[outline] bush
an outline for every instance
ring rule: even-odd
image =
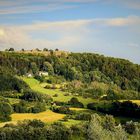
[[[84,108],[84,105],[80,102],[79,102],[77,98],[73,97],[73,99],[72,97],[70,101],[68,101],[68,105],[72,106],[73,107]]]
[[[77,115],[76,115],[75,119],[78,120],[84,120],[89,121],[91,118],[91,114],[89,113],[81,113]]]
[[[39,140],[69,140],[71,137],[71,130],[62,124],[60,123],[49,124],[45,124],[42,122],[38,120],[28,120],[30,121],[26,121],[18,123],[19,124],[14,126],[14,127],[11,125],[7,127],[0,128],[0,140],[5,140],[6,137],[6,140]]]
[[[126,122],[126,124],[124,126],[125,131],[130,134],[134,134],[134,133],[136,130],[137,123],[136,123],[132,121],[128,122]]]
[[[53,97],[58,97],[58,94],[54,94]]]
[[[23,99],[29,101],[34,101],[46,103],[50,103],[52,100],[52,99],[49,95],[45,94],[41,94],[33,91],[31,90],[26,90],[28,91],[24,91],[24,95],[20,97],[22,98],[20,99]]]
[[[34,103],[34,104],[31,108],[28,102],[24,101],[20,101],[19,103],[13,104],[13,108],[14,112],[19,113],[37,113],[42,112],[46,110],[46,104],[44,103],[39,103],[41,102]]]
[[[56,112],[57,113],[68,114],[72,114],[72,111],[68,108],[70,107],[63,106],[61,107],[52,107],[52,111]]]
[[[27,113],[28,111],[28,109],[25,101],[20,101],[19,103],[13,104],[13,108],[14,112],[19,113]]]
[[[11,105],[8,103],[0,102],[0,121],[10,121],[11,119],[10,115],[11,115],[13,111]]]
[[[46,111],[46,105],[43,103],[36,103],[36,105],[30,108],[30,111],[33,113],[37,113],[41,112]]]
[[[69,93],[65,93],[64,96],[69,96]]]
[[[3,97],[0,97],[0,102],[4,102],[9,103],[9,100]]]
[[[114,119],[113,118],[109,116],[104,116],[106,117],[102,119],[98,114],[93,114],[91,118],[91,120],[89,124],[87,132],[88,136],[88,139],[91,140],[104,140],[102,139],[109,140],[126,140],[130,138],[127,138],[127,134],[126,133],[122,127],[123,126],[119,125],[118,126],[114,123]],[[109,128],[108,126],[109,124]],[[111,131],[110,129],[111,127]],[[106,123],[103,123],[104,122]]]
[[[7,72],[3,73],[0,72],[0,91],[12,91],[10,90],[14,91],[21,92],[21,90],[25,89],[29,89],[29,87],[26,83],[10,74],[5,73]]]
[[[87,107],[89,109],[95,110],[100,112],[113,115],[118,116],[130,117],[135,118],[140,118],[140,106],[136,105],[138,104],[133,103],[130,101],[118,102],[120,101],[113,102],[105,101],[107,102],[102,102],[92,103],[88,104]]]
[[[87,108],[92,110],[96,110],[96,103],[89,103],[88,105],[87,103]]]
[[[35,75],[34,78],[41,82],[44,82],[45,81],[45,77],[37,75]]]
[[[45,126],[44,122],[43,122],[40,120],[33,119],[35,120],[30,120],[28,121],[28,125],[34,128],[38,128],[39,127],[43,128]]]
[[[72,133],[74,136],[78,136],[78,138],[81,137],[85,138],[83,139],[88,139],[87,134],[88,124],[89,123],[85,122],[84,123],[76,125],[72,125],[71,128]]]
[[[54,101],[54,103],[58,106],[64,106],[68,103],[64,102],[58,101]]]

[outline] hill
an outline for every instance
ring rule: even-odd
[[[85,139],[89,139],[90,134],[94,129],[94,134],[102,135],[102,132],[107,138],[112,138],[116,140],[120,139],[120,137],[126,137],[133,140],[135,137],[139,137],[139,128],[140,108],[139,104],[140,96],[140,66],[132,63],[126,60],[108,57],[105,57],[101,55],[89,53],[66,53],[59,51],[52,52],[52,51],[47,52],[36,50],[35,51],[9,52],[0,52],[0,127],[0,139],[6,138],[7,139],[31,139],[36,138],[37,140],[41,138],[43,139],[58,140],[63,139],[68,140]],[[100,130],[99,134],[95,130]],[[137,120],[137,123],[132,122]]]
[[[88,53],[71,53],[66,55],[68,56],[62,55],[60,56],[53,54],[45,56],[43,52],[38,52],[38,54],[34,53],[10,52],[0,52],[0,64],[1,66],[5,66],[9,68],[11,68],[19,75],[24,75],[28,73],[32,73],[34,74],[38,72],[39,71],[48,71],[50,75],[54,74],[62,76],[67,80],[79,80],[83,82],[87,82],[89,83],[93,81],[113,82],[113,83],[117,84],[120,88],[124,90],[127,89],[131,89],[136,91],[140,91],[140,66],[132,63],[127,60],[120,59],[108,57],[105,57],[101,55]]]

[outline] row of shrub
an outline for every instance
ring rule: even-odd
[[[53,100],[52,99],[49,95],[45,94],[41,94],[37,92],[30,90],[25,90],[24,93],[20,98],[24,100],[32,102],[33,101],[41,102],[45,103],[49,103]]]
[[[115,116],[120,116],[129,117],[136,118],[140,118],[140,106],[139,106],[135,103],[133,103],[130,101],[118,102],[120,101],[111,102],[103,101],[101,102],[91,103],[87,105],[87,108],[90,109],[102,112],[106,114],[107,112],[107,114],[111,114]]]
[[[67,127],[60,123],[55,123],[50,125],[46,125],[42,122],[38,120],[34,120],[32,121],[26,121],[19,123],[17,124],[19,125],[8,124],[2,128],[0,128],[0,139],[3,140],[36,140],[69,140],[69,139],[71,136],[71,130],[67,128]]]
[[[72,97],[68,102],[54,101],[54,103],[58,106],[66,106],[80,108],[84,108],[84,104],[79,101],[76,97]]]
[[[46,110],[46,105],[45,103],[37,102],[33,102],[32,104],[28,102],[23,100],[18,103],[12,104],[12,105],[10,104],[8,99],[2,98],[0,98],[0,121],[4,122],[5,121],[10,121],[11,119],[10,115],[14,112],[19,113],[37,113],[42,112]]]
[[[31,106],[28,105],[28,102],[23,101],[19,101],[21,102],[12,105],[13,107],[13,111],[17,113],[37,113],[42,112],[46,110],[46,104],[44,103],[36,102]]]

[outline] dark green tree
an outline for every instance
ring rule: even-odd
[[[55,74],[54,73],[54,70],[52,65],[48,62],[44,62],[43,65],[43,70],[47,72],[51,75]]]

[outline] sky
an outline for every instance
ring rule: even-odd
[[[0,50],[4,50],[11,47],[15,48],[17,50],[24,49],[28,50],[36,48],[42,49],[44,48],[53,49],[57,48],[61,50],[67,51],[78,52],[90,52],[95,53],[102,54],[106,56],[111,56],[115,57],[124,58],[136,63],[140,64],[140,0],[0,0]]]

